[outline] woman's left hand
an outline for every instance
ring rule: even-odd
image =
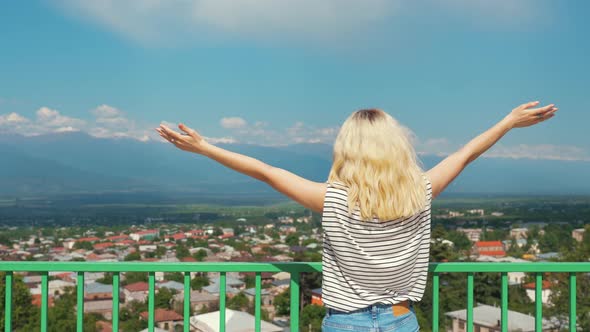
[[[159,135],[168,141],[173,144],[178,148],[182,150],[201,154],[204,150],[207,144],[208,144],[199,133],[181,123],[178,127],[185,133],[179,133],[173,130],[162,124],[159,128],[155,128]]]

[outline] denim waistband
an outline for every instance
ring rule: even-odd
[[[340,313],[349,314],[367,312],[373,312],[377,313],[384,312],[391,312],[393,304],[388,304],[376,303],[378,304],[373,304],[363,308],[348,312],[342,311],[335,309],[329,308],[328,306],[327,310],[329,314],[342,314]],[[407,300],[408,303],[410,308],[413,306],[413,302],[411,300]]]

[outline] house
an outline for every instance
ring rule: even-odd
[[[541,301],[543,304],[548,305],[552,305],[551,301],[549,299],[551,295],[552,291],[551,289],[552,287],[552,283],[547,280],[542,280]],[[535,284],[536,283],[532,282],[531,283],[527,283],[523,285],[523,287],[526,291],[527,296],[534,302],[535,300],[535,295],[536,293],[535,288]]]
[[[123,291],[126,304],[127,303],[134,300],[141,302],[145,302],[147,298],[149,286],[146,282],[137,282],[124,286]]]
[[[103,315],[107,319],[111,319],[112,315],[112,293],[113,289],[112,285],[110,285],[93,282],[85,286],[84,293],[84,313],[97,313]]]
[[[264,306],[271,306],[273,298],[269,290],[262,287],[261,292],[261,305]],[[257,288],[249,288],[244,290],[244,294],[245,294],[251,302],[255,301],[256,289]]]
[[[473,308],[473,313],[474,331],[487,332],[493,332],[500,331],[501,325],[501,308],[483,304],[479,304]],[[511,310],[508,310],[508,332],[535,332],[535,317]],[[452,328],[448,331],[457,332],[463,332],[467,331],[466,326],[466,319],[467,309],[459,310],[445,313],[445,315],[452,319]],[[547,320],[543,318],[542,328],[542,332],[558,332],[557,328]]]
[[[199,311],[205,307],[209,307],[213,304],[217,304],[219,299],[218,296],[209,293],[204,291],[191,291],[190,296],[190,301],[191,305],[195,311]],[[184,299],[184,294],[174,294],[174,301],[177,303],[183,303]]]
[[[480,228],[458,228],[457,231],[462,232],[467,236],[470,241],[475,242],[479,241],[482,233],[482,229]]]
[[[497,257],[502,257],[506,256],[503,246],[501,241],[477,241],[474,246],[473,250],[474,254],[479,255],[483,255]]]
[[[157,229],[153,229],[149,230],[141,231],[131,233],[129,237],[133,240],[137,242],[141,240],[152,240],[160,236],[159,230]]]
[[[584,228],[580,228],[578,229],[574,229],[572,232],[572,238],[574,238],[577,242],[581,242],[583,239],[583,237],[585,230]]]
[[[173,332],[177,330],[175,326],[183,326],[183,317],[174,311],[160,308],[156,308],[154,315],[154,321],[158,328],[160,328],[166,331]],[[149,312],[145,311],[140,313],[140,317],[144,320],[148,321],[148,313]]]
[[[313,304],[323,306],[322,295],[322,288],[316,288],[311,291],[312,298],[311,299],[311,304]]]
[[[229,309],[226,309],[225,317],[226,319],[226,331],[251,331],[255,324],[255,317],[247,312],[237,311]],[[204,314],[196,315],[190,318],[191,329],[202,332],[219,331],[219,326],[220,312],[216,311]],[[262,320],[260,322],[261,332],[282,332],[283,328],[266,321]]]

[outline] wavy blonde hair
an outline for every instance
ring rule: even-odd
[[[343,124],[338,134],[334,145],[333,164],[328,177],[328,182],[339,182],[348,187],[348,202],[349,212],[351,216],[358,205],[363,220],[371,220],[375,217],[382,221],[412,216],[420,211],[425,207],[426,199],[426,187],[422,167],[418,164],[415,151],[410,141],[409,131],[401,125],[390,115],[380,109],[368,109],[357,111],[351,114]]]

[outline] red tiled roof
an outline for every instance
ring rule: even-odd
[[[129,291],[132,292],[148,291],[149,286],[148,283],[144,282],[135,282],[137,283],[130,284],[125,286],[124,288]]]
[[[153,230],[148,230],[136,232],[136,234],[141,235],[145,235],[150,234],[157,233],[157,230],[155,229],[151,229]]]
[[[96,237],[87,237],[83,238],[80,238],[75,241],[77,242],[96,242],[101,240],[100,238]]]
[[[500,241],[477,241],[476,244],[477,247],[502,247],[502,242]]]
[[[171,236],[169,236],[175,240],[184,239],[186,238],[186,237],[184,233],[177,233]]]
[[[550,289],[552,286],[551,282],[550,282],[547,280],[542,280],[542,289]],[[535,289],[535,282],[530,282],[532,283],[527,283],[523,285],[524,288],[529,289]]]
[[[41,307],[42,302],[41,295],[42,294],[33,294],[32,297],[31,303],[36,306],[39,307]],[[48,305],[49,307],[53,307],[54,303],[54,299],[53,296],[49,295],[48,298]]]
[[[154,320],[157,324],[157,322],[173,321],[182,321],[183,317],[174,311],[164,309],[160,308],[155,309]],[[148,320],[148,312],[145,311],[140,313],[140,316],[144,319]]]
[[[93,248],[96,249],[103,249],[108,248],[113,246],[115,245],[111,242],[107,242],[103,243],[98,243],[93,245]]]
[[[111,241],[124,240],[128,238],[128,235],[117,235],[113,236],[107,237],[107,240]]]
[[[479,251],[479,255],[494,256],[504,256],[506,255],[505,251],[501,250],[497,251],[489,250],[491,251],[481,250]]]
[[[193,257],[187,256],[189,257],[185,257],[180,260],[183,262],[196,262],[196,258],[195,260]]]

